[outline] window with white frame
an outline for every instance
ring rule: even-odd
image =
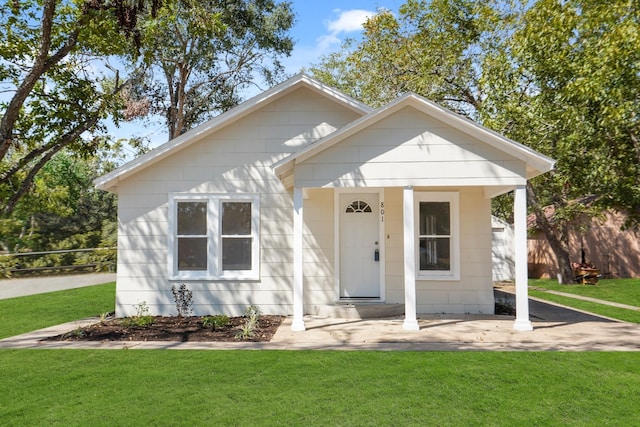
[[[169,266],[172,277],[178,279],[259,279],[259,196],[251,194],[214,194],[206,195],[172,194],[169,202],[171,231],[170,235]]]
[[[459,235],[459,197],[457,192],[415,192],[415,219],[416,223],[417,253],[416,268],[418,278],[444,280],[459,280],[460,272]]]

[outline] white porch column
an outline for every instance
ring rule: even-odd
[[[305,331],[303,300],[304,302],[303,291],[303,193],[302,188],[294,187],[293,194],[294,217],[293,222],[293,316],[291,330],[296,331]]]
[[[405,303],[405,319],[403,325],[403,330],[419,330],[419,326],[417,320],[416,278],[415,265],[415,243],[414,210],[414,194],[413,187],[408,186],[403,189],[403,228],[404,262],[404,281]]]
[[[516,319],[514,325],[514,330],[525,331],[529,331],[534,330],[529,318],[528,292],[527,249],[527,216],[526,185],[516,186],[514,197],[514,236],[515,276],[516,298]]]

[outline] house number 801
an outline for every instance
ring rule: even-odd
[[[381,222],[384,222],[384,202],[380,202],[380,212]]]

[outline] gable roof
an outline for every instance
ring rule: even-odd
[[[113,192],[117,191],[118,182],[189,146],[195,142],[231,124],[264,106],[301,87],[308,88],[333,100],[337,103],[351,110],[363,115],[371,112],[372,108],[310,77],[304,73],[299,73],[282,83],[271,88],[183,134],[106,174],[94,180],[96,188]]]
[[[295,165],[301,163],[353,135],[408,106],[415,108],[428,116],[443,122],[448,125],[515,158],[523,161],[526,165],[527,180],[553,169],[555,164],[554,160],[522,144],[518,143],[422,97],[413,93],[407,93],[388,104],[358,119],[316,142],[272,165],[274,172],[282,179],[291,176]]]

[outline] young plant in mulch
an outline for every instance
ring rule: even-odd
[[[258,326],[258,319],[260,315],[260,311],[257,306],[252,305],[247,308],[244,323],[240,327],[240,329],[236,335],[236,338],[243,339],[249,339],[254,337],[256,333]]]
[[[221,329],[230,324],[230,318],[226,315],[214,315],[212,316],[204,316],[202,319],[202,323],[203,327],[210,328],[214,330]]]
[[[136,309],[136,315],[134,316],[125,318],[120,321],[121,325],[125,327],[131,327],[135,326],[140,327],[144,327],[152,325],[154,320],[150,314],[150,310],[145,300],[139,303],[134,305]]]
[[[186,317],[191,315],[192,311],[192,299],[193,295],[192,291],[187,288],[185,284],[182,284],[178,289],[174,284],[171,290],[176,306],[177,311],[179,317]]]

